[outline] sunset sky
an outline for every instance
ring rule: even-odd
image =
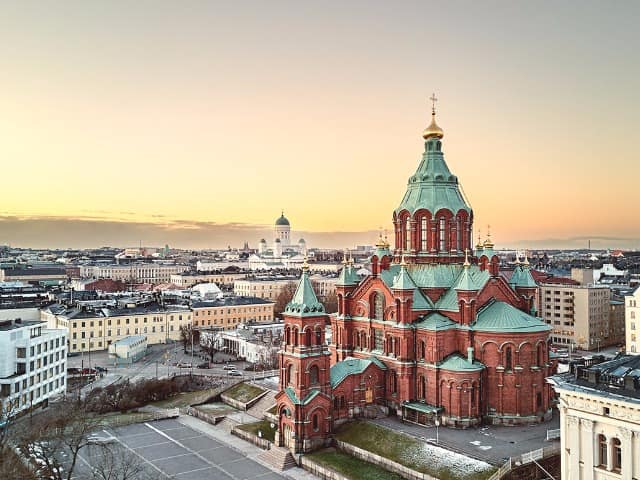
[[[445,132],[443,149],[450,169],[458,175],[483,233],[489,223],[497,247],[586,247],[588,237],[594,247],[640,248],[640,224],[637,220],[639,159],[635,142],[640,124],[640,2],[627,1],[456,2],[144,1],[88,1],[34,2],[18,0],[0,4],[0,242],[18,246],[165,245],[200,248],[258,243],[283,209],[297,236],[305,236],[310,246],[347,246],[375,241],[377,228],[391,228],[391,216],[419,162],[423,147],[421,131],[430,122],[430,93],[438,95],[438,122]]]

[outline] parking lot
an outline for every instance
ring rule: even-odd
[[[173,419],[136,424],[102,432],[105,436],[110,435],[116,438],[113,444],[125,450],[144,464],[144,472],[136,475],[140,480],[149,478],[160,479],[218,480],[242,480],[249,479],[272,480],[284,478],[235,450],[212,438]],[[91,449],[82,452],[75,479],[87,478],[89,470],[95,463],[91,457]]]

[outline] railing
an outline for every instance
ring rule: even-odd
[[[490,477],[486,480],[499,480],[513,469],[513,468],[537,461],[558,454],[560,451],[560,445],[554,445],[527,452],[517,457],[512,457],[507,460],[503,466],[502,466]]]
[[[560,429],[550,429],[552,430],[547,430],[546,439],[548,441],[561,438],[560,437]]]

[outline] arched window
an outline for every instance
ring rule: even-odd
[[[319,429],[319,423],[318,416],[319,415],[315,414],[313,416],[313,428],[314,432],[317,432]]]
[[[317,329],[315,332],[315,344],[317,345],[321,345],[322,343],[322,333],[321,329]]]
[[[457,217],[456,224],[456,247],[457,251],[462,251],[462,239],[463,235],[462,228],[462,222],[460,218],[461,217]]]
[[[622,454],[621,441],[617,438],[613,438],[612,441],[613,456],[612,454],[613,462],[613,470],[618,472],[621,470],[622,462]]]
[[[319,378],[319,371],[318,366],[314,365],[310,368],[309,372],[310,380],[310,385],[314,385],[318,384]]]
[[[426,357],[426,343],[423,339],[421,342],[421,358],[424,360]]]
[[[509,371],[513,369],[512,356],[512,348],[510,347],[506,347],[505,356],[505,368],[508,372]]]
[[[382,294],[378,292],[374,294],[374,318],[378,320],[383,320],[384,310],[384,298]]]
[[[405,221],[405,248],[404,248],[406,252],[409,252],[411,248],[411,224],[409,219],[408,217]]]
[[[439,222],[439,250],[441,251],[445,251],[446,247],[446,222],[444,217],[440,217]]]
[[[293,376],[293,364],[289,364],[286,370],[286,384],[291,384]]]
[[[390,380],[389,384],[392,395],[397,393],[397,376],[395,371],[391,371],[390,374]]]
[[[339,397],[334,397],[334,410],[338,410],[339,408]]]
[[[310,328],[308,328],[305,332],[305,346],[311,346],[312,344],[312,333]]]
[[[543,345],[542,344],[538,344],[537,349],[537,363],[535,363],[539,366],[542,366],[544,362],[543,347]]]
[[[420,398],[425,399],[426,397],[426,380],[424,376],[421,376],[420,379]]]
[[[427,218],[428,217],[425,216],[421,217],[421,251],[427,252],[427,235],[428,237],[427,228]]]
[[[635,313],[636,312],[632,311],[630,313],[630,317],[631,319],[635,319],[636,318]]]
[[[298,346],[299,335],[298,334],[298,330],[299,329],[295,328],[292,330],[293,338],[293,344],[294,346]]]
[[[607,440],[604,435],[600,434],[598,437],[598,465],[606,468],[608,464]]]

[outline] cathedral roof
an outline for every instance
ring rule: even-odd
[[[471,327],[477,331],[502,332],[541,332],[551,330],[551,327],[537,318],[530,315],[504,302],[494,300],[481,309],[478,314],[476,322]]]
[[[305,405],[307,404],[320,393],[320,390],[313,390],[303,399],[299,399],[296,394],[294,389],[291,387],[287,387],[284,391],[292,402],[294,404],[301,405]]]
[[[375,364],[382,370],[386,370],[386,365],[374,356],[372,356],[367,359],[361,359],[352,357],[348,357],[341,361],[335,363],[330,369],[330,376],[331,386],[334,388],[350,375],[363,373],[370,365]]]
[[[396,213],[406,210],[411,214],[420,209],[425,209],[434,214],[441,209],[447,209],[455,214],[460,210],[464,210],[470,213],[471,209],[464,198],[459,186],[457,177],[451,173],[445,161],[443,153],[440,149],[442,143],[435,137],[430,137],[425,144],[426,149],[415,174],[409,178],[406,192],[400,206],[396,209]]]
[[[409,290],[416,289],[417,287],[408,272],[405,265],[401,265],[399,273],[394,277],[393,282],[391,288],[399,290]]]
[[[340,272],[336,284],[339,285],[356,285],[361,281],[353,265],[346,265],[346,263]]]
[[[283,213],[282,213],[280,217],[276,220],[275,225],[278,226],[290,226],[290,224],[289,220],[285,217]]]
[[[517,265],[510,279],[509,280],[509,284],[515,287],[538,287],[533,277],[529,268],[518,266]]]
[[[319,302],[311,284],[308,274],[308,267],[304,265],[301,277],[295,292],[291,300],[285,308],[284,313],[296,316],[312,316],[326,313],[325,312],[324,306]]]
[[[426,316],[420,321],[416,323],[416,328],[420,329],[433,331],[440,330],[446,330],[454,328],[457,328],[458,324],[447,317],[439,313],[435,312],[430,314]]]
[[[477,361],[469,362],[468,359],[459,354],[454,353],[446,358],[441,364],[439,364],[438,368],[451,371],[462,372],[479,371],[485,368],[483,364]]]

